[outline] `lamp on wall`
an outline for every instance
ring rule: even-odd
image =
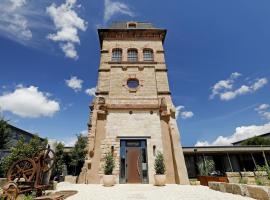
[[[156,145],[153,145],[153,155],[156,156]]]
[[[113,156],[114,150],[114,146],[111,146],[111,153]]]

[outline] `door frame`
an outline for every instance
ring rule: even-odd
[[[149,183],[148,164],[148,160],[147,143],[147,139],[145,138],[140,139],[134,138],[130,138],[126,139],[121,139],[120,142],[120,149],[119,156],[120,154],[119,170],[120,168],[119,175],[119,183],[126,184],[127,184],[128,171],[127,167],[127,152],[128,148],[139,148],[140,150],[140,174],[141,182],[138,184],[147,184]],[[142,154],[144,148],[146,166],[146,170],[143,171],[142,160],[143,152]],[[123,164],[121,161],[122,157],[126,158],[125,159],[124,168],[124,176],[126,177],[121,177],[121,172],[123,165]],[[141,144],[138,146],[127,146],[125,145],[129,142],[138,142]],[[121,146],[124,142],[125,146]],[[144,143],[146,145],[143,145],[143,141]]]

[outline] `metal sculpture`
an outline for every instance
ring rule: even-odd
[[[42,195],[42,191],[46,189],[50,186],[47,182],[46,184],[44,178],[45,180],[46,175],[52,168],[54,164],[55,160],[55,152],[48,147],[39,151],[33,158],[27,158],[21,159],[14,163],[9,169],[7,173],[7,178],[8,182],[3,188],[3,196],[7,199],[11,200],[15,200],[19,194],[24,194],[28,193],[32,191],[36,191],[37,196]]]

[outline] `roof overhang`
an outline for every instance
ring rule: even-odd
[[[136,40],[162,40],[160,41],[164,42],[166,36],[167,30],[165,29],[158,29],[154,28],[152,29],[98,29],[98,31],[100,46],[102,49],[102,44],[103,40],[107,39],[108,40],[131,40],[129,39]]]

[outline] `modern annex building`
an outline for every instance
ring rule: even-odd
[[[116,162],[116,167],[113,173],[117,176],[116,181],[120,183],[154,183],[154,164],[155,156],[158,151],[163,152],[166,166],[167,183],[189,184],[186,166],[180,142],[179,133],[175,117],[175,109],[171,99],[171,95],[168,83],[167,70],[164,55],[163,43],[165,39],[166,30],[153,27],[151,23],[131,22],[119,22],[113,24],[108,28],[98,30],[101,49],[101,55],[96,96],[90,108],[88,156],[79,178],[79,183],[101,183],[103,174],[104,157],[107,152],[112,152]]]

